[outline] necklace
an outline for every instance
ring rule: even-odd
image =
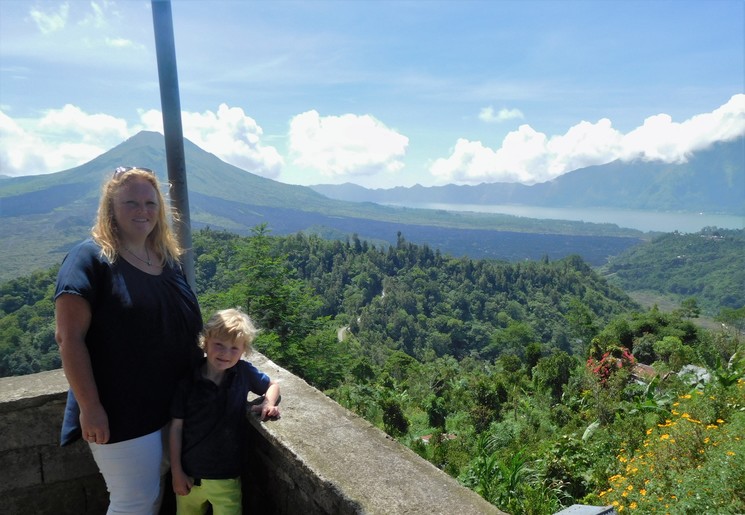
[[[152,266],[152,263],[150,259],[149,252],[147,246],[145,248],[147,260],[143,259],[140,257],[127,247],[125,245],[125,249],[133,256],[140,261],[148,265],[148,266]]]

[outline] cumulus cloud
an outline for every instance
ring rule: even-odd
[[[657,160],[672,163],[683,163],[693,152],[704,149],[718,141],[727,141],[745,135],[745,94],[736,94],[726,103],[712,112],[698,115],[679,123],[666,114],[660,114],[647,118],[641,126],[625,134],[613,128],[610,120],[602,119],[595,123],[583,121],[572,127],[563,135],[548,136],[535,130],[528,125],[522,125],[515,131],[508,133],[499,149],[494,150],[477,141],[459,139],[447,157],[434,160],[429,172],[441,183],[519,182],[529,184],[547,181],[578,168],[609,163],[615,160]]]
[[[0,110],[0,169],[4,175],[17,176],[56,172],[76,166],[95,158],[143,129],[163,132],[161,111],[151,110],[139,113],[140,123],[129,125],[122,119],[103,114],[90,114],[73,105],[66,105],[61,109],[49,110],[37,119],[14,120]],[[221,159],[240,168],[265,177],[277,178],[285,162],[277,149],[262,143],[262,128],[240,108],[232,108],[222,103],[215,112],[207,111],[200,113],[181,112],[184,136],[205,150],[215,154]]]
[[[0,110],[0,168],[3,174],[13,176],[37,174],[58,171],[73,167],[92,159],[120,143],[131,134],[123,120],[104,114],[87,114],[75,106],[66,105],[61,109],[48,110],[39,119],[16,121]]]
[[[506,109],[504,108],[495,113],[493,107],[489,106],[481,109],[479,115],[478,114],[479,119],[487,123],[497,123],[515,119],[521,119],[525,117],[519,109]]]
[[[609,119],[603,118],[594,123],[582,121],[560,135],[548,136],[525,123],[507,134],[498,148],[491,148],[478,141],[458,139],[448,156],[433,161],[429,170],[438,183],[518,182],[528,184],[547,181],[571,170],[618,160],[661,160],[667,162],[683,162],[693,153],[719,141],[726,141],[745,135],[745,95],[739,93],[714,111],[694,116],[682,122],[675,122],[669,115],[660,114],[647,118],[639,127],[624,134],[613,127]],[[370,115],[321,116],[317,111],[308,111],[292,118],[287,136],[289,154],[284,157],[276,147],[267,144],[261,126],[240,108],[221,104],[216,110],[199,113],[182,112],[184,136],[225,161],[249,172],[271,178],[281,178],[289,159],[300,172],[310,174],[306,183],[318,183],[317,174],[337,182],[386,174],[395,185],[393,177],[402,170],[409,139]],[[135,123],[101,113],[87,113],[73,104],[41,113],[39,118],[13,119],[9,112],[0,110],[0,174],[15,176],[54,172],[81,165],[119,144],[143,128],[162,132],[162,116],[158,110],[142,111]]]
[[[277,178],[285,162],[276,148],[262,143],[263,130],[252,117],[247,116],[241,108],[230,107],[223,103],[218,108],[217,112],[207,111],[200,113],[182,112],[182,121],[184,136],[202,149],[215,154],[222,160],[252,173],[270,178]],[[160,111],[151,110],[140,115],[146,129],[163,133],[162,118]]]
[[[384,173],[394,174],[403,168],[403,159],[409,141],[407,137],[387,127],[380,121],[369,115],[346,114],[341,116],[321,116],[317,111],[313,110],[295,116],[290,123],[289,144],[294,164],[317,171],[323,176],[337,179],[348,177],[368,176]]]

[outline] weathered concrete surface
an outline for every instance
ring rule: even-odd
[[[105,513],[108,503],[108,495],[103,481],[93,460],[87,445],[81,441],[64,448],[59,447],[59,435],[68,385],[61,369],[27,376],[0,378],[0,484],[1,512],[10,514],[59,515],[99,515]]]
[[[497,509],[444,473],[367,422],[342,407],[305,382],[259,354],[253,354],[250,361],[281,383],[283,416],[277,421],[260,422],[254,415],[249,415],[249,445],[244,478],[244,507],[246,513],[287,515],[406,514],[438,515],[497,514]],[[46,515],[97,515],[106,512],[107,495],[103,481],[85,443],[81,441],[64,448],[59,448],[58,441],[68,382],[60,370],[31,375],[0,379],[0,494],[3,513]],[[172,506],[165,503],[163,515],[172,513]]]
[[[255,354],[249,359],[260,369],[279,381],[282,395],[280,420],[261,423],[252,416],[252,425],[277,453],[265,456],[270,459],[287,461],[284,471],[305,470],[317,481],[312,489],[325,489],[328,495],[315,501],[327,513],[404,514],[453,515],[501,513],[496,508],[409,449],[401,445],[360,417],[345,409],[299,378],[286,371],[263,356]],[[277,481],[290,484],[295,480],[278,473]],[[341,497],[343,506],[331,499],[335,495]]]

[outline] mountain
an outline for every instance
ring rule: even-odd
[[[590,264],[601,264],[609,257],[639,243],[643,233],[609,224],[539,220],[505,215],[453,213],[441,210],[426,210],[388,207],[368,202],[359,203],[330,199],[307,187],[284,184],[258,176],[228,164],[185,139],[184,146],[192,226],[194,230],[207,226],[242,234],[263,223],[275,234],[281,235],[304,231],[321,233],[325,237],[341,238],[354,233],[363,239],[396,244],[398,231],[412,243],[425,243],[450,255],[510,260],[559,258],[577,253]],[[0,281],[18,277],[59,262],[70,247],[87,236],[95,217],[101,186],[106,178],[117,166],[134,164],[155,170],[163,182],[167,182],[164,137],[159,133],[143,131],[87,163],[71,169],[46,175],[5,178],[0,182]]]
[[[384,189],[368,189],[351,184],[335,185],[314,185],[312,189],[330,198],[360,202],[421,204],[430,203],[461,204],[517,204],[547,207],[594,207],[699,213],[745,214],[745,138],[741,137],[733,141],[717,143],[706,149],[695,153],[684,163],[672,164],[655,161],[614,162],[575,170],[550,181],[529,186],[515,183],[485,183],[474,186],[449,185],[434,187],[413,186]]]

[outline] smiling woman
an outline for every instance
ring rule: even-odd
[[[92,237],[74,247],[65,258],[58,274],[55,294],[56,336],[65,373],[70,385],[62,433],[62,446],[82,437],[88,442],[110,493],[110,511],[158,512],[163,429],[169,418],[169,405],[178,380],[184,377],[202,355],[196,343],[201,326],[201,316],[195,295],[187,283],[179,263],[181,252],[168,223],[164,201],[155,175],[148,169],[129,168],[117,170],[104,184]]]

